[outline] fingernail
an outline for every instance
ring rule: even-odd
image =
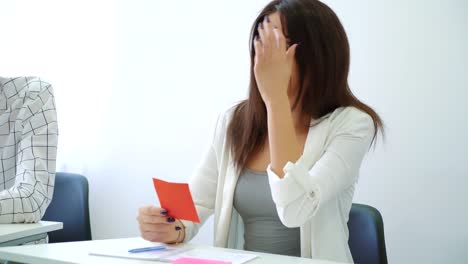
[[[163,215],[167,215],[168,213],[168,211],[166,210],[162,210],[161,213]]]
[[[181,227],[177,226],[175,228],[176,232],[177,231],[181,230]]]
[[[167,222],[175,222],[175,219],[171,217],[169,217],[168,219],[167,217]]]

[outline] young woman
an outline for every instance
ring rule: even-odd
[[[357,99],[350,90],[347,82],[350,60],[348,40],[342,25],[334,12],[326,5],[316,0],[275,0],[266,6],[255,21],[251,33],[251,76],[249,97],[224,113],[218,120],[212,143],[200,167],[189,182],[198,213],[203,223],[210,216],[214,214],[214,242],[216,246],[347,262],[353,262],[349,249],[347,222],[362,159],[376,137],[378,131],[382,129],[382,121],[375,111]],[[200,225],[170,217],[170,212],[158,207],[146,206],[139,209],[138,219],[142,237],[148,240],[169,243],[188,241],[196,235]]]

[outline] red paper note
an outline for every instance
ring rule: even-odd
[[[164,181],[159,179],[153,178],[153,183],[162,208],[167,210],[169,215],[174,218],[179,219],[200,223],[200,221],[187,183],[173,183]]]
[[[233,262],[229,262],[216,260],[200,259],[196,258],[180,258],[170,263],[175,264],[230,264]]]

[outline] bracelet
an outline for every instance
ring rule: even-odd
[[[176,241],[171,244],[176,244],[176,245],[178,244],[183,242],[181,241],[179,241],[181,235],[181,231],[184,231],[185,233],[185,229],[186,227],[185,226],[181,220],[177,220],[180,224],[181,225],[181,229],[178,231],[178,235]]]
[[[179,241],[181,234],[181,229],[180,231],[179,229],[177,238],[174,244],[176,245],[180,243]]]

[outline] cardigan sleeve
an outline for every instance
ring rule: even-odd
[[[217,170],[216,155],[213,147],[211,144],[200,166],[189,181],[190,190],[195,204],[196,210],[199,216],[201,223],[196,223],[189,221],[181,220],[185,227],[185,235],[184,242],[188,242],[190,240],[197,234],[199,229],[208,218],[213,214],[215,202],[218,172]]]
[[[192,176],[189,181],[189,186],[195,205],[198,214],[200,219],[200,223],[196,223],[189,221],[181,220],[185,227],[185,235],[184,242],[188,242],[197,234],[199,229],[213,213],[215,205],[218,180],[218,169],[217,154],[215,148],[215,146],[222,137],[220,133],[223,133],[225,129],[225,114],[219,116],[216,125],[213,139],[200,164]]]
[[[288,227],[299,227],[313,217],[320,209],[321,205],[338,196],[357,181],[360,166],[364,156],[370,147],[374,133],[373,119],[368,115],[359,111],[354,110],[347,114],[332,132],[330,142],[322,155],[310,170],[306,167],[307,162],[303,155],[296,163],[288,162],[283,169],[285,176],[281,179],[273,172],[269,165],[267,170],[273,199],[275,203],[279,217],[283,224]]]

